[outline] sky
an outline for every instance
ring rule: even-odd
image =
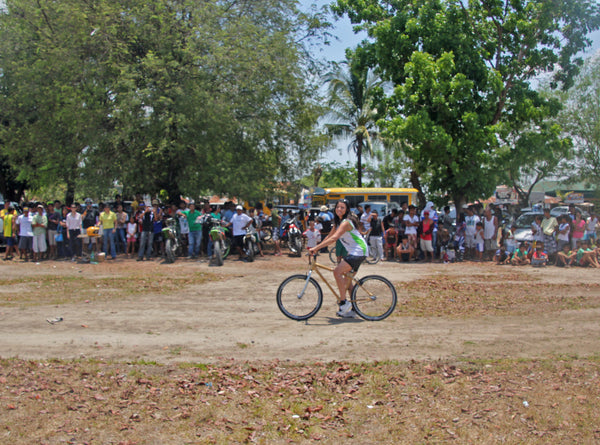
[[[316,53],[317,56],[326,60],[339,62],[345,60],[345,48],[354,47],[366,38],[366,33],[355,34],[349,19],[345,16],[342,18],[330,18],[334,28],[330,31],[338,39],[332,39],[330,45],[319,48]],[[347,150],[348,142],[339,142],[337,146],[328,152],[321,161],[326,162],[335,161],[339,163],[344,164],[349,161],[353,163],[355,162],[354,156]],[[301,9],[308,11],[314,6],[318,8],[325,5],[331,4],[333,0],[299,0]],[[593,41],[593,46],[582,55],[585,58],[589,57],[600,49],[600,29],[590,35]]]

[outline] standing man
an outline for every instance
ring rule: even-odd
[[[44,208],[42,204],[38,204],[36,209],[37,211],[32,220],[33,241],[32,245],[33,251],[33,260],[38,263],[47,249],[46,238],[46,234],[48,223],[47,215],[44,215]]]
[[[176,211],[178,215],[183,215],[188,221],[189,232],[188,236],[189,238],[188,259],[194,259],[199,256],[202,237],[202,225],[201,223],[202,213],[196,209],[195,203],[189,203],[189,209]]]
[[[484,260],[491,260],[493,257],[497,249],[497,239],[499,223],[498,224],[498,219],[492,212],[489,205],[484,212],[483,226],[484,250]]]
[[[108,247],[110,244],[110,253],[112,260],[116,259],[115,233],[115,229],[117,218],[116,214],[112,212],[108,203],[105,203],[104,207],[104,211],[100,214],[99,221],[102,226],[103,230],[103,250],[106,255],[108,260]]]
[[[476,245],[475,237],[477,230],[476,226],[480,221],[479,216],[475,214],[472,206],[468,206],[466,209],[465,224],[465,248],[468,252],[469,258],[474,258]]]
[[[82,215],[82,224],[84,237],[83,242],[84,247],[88,250],[90,254],[93,252],[98,253],[98,246],[97,237],[87,237],[87,229],[90,227],[96,226],[98,222],[99,213],[100,212],[93,207],[93,202],[91,198],[86,198],[85,203],[85,209]]]
[[[32,220],[33,218],[29,211],[29,207],[23,207],[23,213],[17,217],[16,225],[19,227],[19,243],[20,259],[28,261],[32,250],[33,244],[33,235]]]
[[[138,220],[141,230],[140,241],[137,261],[143,261],[144,254],[146,255],[146,259],[150,260],[152,251],[153,237],[153,213],[151,207],[146,207],[144,203],[140,201],[138,209],[142,211],[138,216]]]
[[[4,213],[0,215],[3,220],[3,233],[6,245],[5,257],[4,260],[12,260],[12,252],[16,245],[15,233],[16,217],[13,205],[9,204],[5,209],[3,209]]]
[[[58,227],[60,222],[61,216],[60,209],[55,207],[55,202],[48,202],[47,207],[47,218],[48,222],[47,231],[48,257],[48,258],[52,259],[56,259],[57,255],[57,245],[56,236],[58,232]]]
[[[76,261],[76,257],[81,257],[82,252],[81,239],[80,237],[82,225],[82,215],[77,212],[78,204],[74,202],[71,206],[71,212],[66,215],[66,234],[69,241],[69,245],[72,256],[72,262]]]
[[[252,218],[243,212],[243,207],[240,205],[236,205],[236,214],[232,216],[231,222],[233,234],[233,246],[236,247],[239,253],[239,260],[246,260],[243,257],[243,239],[245,235],[245,229],[253,222]]]

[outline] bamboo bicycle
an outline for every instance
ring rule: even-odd
[[[320,310],[323,300],[323,293],[321,287],[312,275],[316,273],[336,296],[339,292],[330,284],[320,271],[322,269],[332,272],[334,269],[323,265],[317,262],[315,256],[308,254],[309,268],[307,274],[298,274],[290,276],[280,284],[277,293],[277,303],[283,314],[292,319],[299,321],[306,320],[314,316]],[[351,292],[351,302],[353,309],[361,318],[371,321],[378,321],[387,318],[393,311],[397,303],[397,293],[391,282],[382,276],[376,275],[369,275],[359,279],[352,277]]]

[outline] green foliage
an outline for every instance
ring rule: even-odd
[[[559,118],[560,122],[572,138],[576,157],[576,173],[572,179],[585,182],[595,186],[596,190],[600,190],[600,60],[597,54],[588,60],[581,74],[576,80],[573,87],[560,97],[565,105],[564,109]]]
[[[92,3],[76,0],[41,5],[33,0],[8,0],[7,13],[0,16],[0,81],[3,130],[1,134],[2,150],[19,173],[19,177],[37,187],[63,181],[72,195],[75,188],[101,192],[117,181],[123,184],[125,194],[142,190],[153,194],[165,189],[172,199],[183,193],[195,196],[206,191],[249,197],[265,192],[275,180],[298,175],[298,159],[313,160],[325,141],[312,131],[321,110],[311,78],[300,32],[316,37],[327,24],[319,13],[299,14],[294,0],[190,1],[101,1]]]
[[[335,138],[350,139],[350,148],[357,154],[356,171],[357,177],[356,186],[363,187],[362,178],[363,170],[362,161],[363,155],[374,155],[374,145],[379,137],[379,132],[376,126],[376,121],[380,112],[376,109],[377,100],[382,94],[382,82],[365,66],[357,59],[352,59],[346,68],[336,65],[333,71],[326,76],[326,80],[328,88],[329,122],[325,124],[328,133]]]
[[[594,1],[543,0],[489,1],[418,0],[414,1],[338,0],[333,10],[341,15],[346,13],[354,23],[367,30],[373,41],[365,43],[357,52],[363,62],[377,68],[384,79],[392,81],[396,88],[388,102],[389,117],[378,122],[384,137],[396,141],[415,167],[414,171],[430,173],[429,191],[441,195],[450,194],[458,206],[466,200],[489,196],[500,177],[497,173],[499,155],[503,152],[502,137],[525,129],[543,139],[545,146],[561,142],[556,129],[540,127],[545,117],[552,116],[552,108],[530,85],[531,80],[543,73],[552,73],[552,86],[569,87],[581,64],[577,54],[591,43],[585,36],[600,25],[600,8]],[[524,137],[520,144],[528,143]]]
[[[349,163],[342,165],[336,162],[332,162],[324,166],[319,186],[322,187],[352,187],[356,184],[355,180],[357,173],[355,168]]]

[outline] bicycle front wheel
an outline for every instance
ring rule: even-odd
[[[352,305],[355,312],[361,317],[366,320],[373,321],[378,321],[387,318],[393,311],[397,303],[397,293],[392,283],[385,278],[377,275],[372,275],[361,278],[354,286],[352,293]]]
[[[322,289],[319,285],[313,278],[306,275],[294,275],[289,277],[280,284],[277,293],[277,304],[282,313],[289,318],[299,321],[306,320],[312,317],[318,312],[321,307],[323,299]]]

